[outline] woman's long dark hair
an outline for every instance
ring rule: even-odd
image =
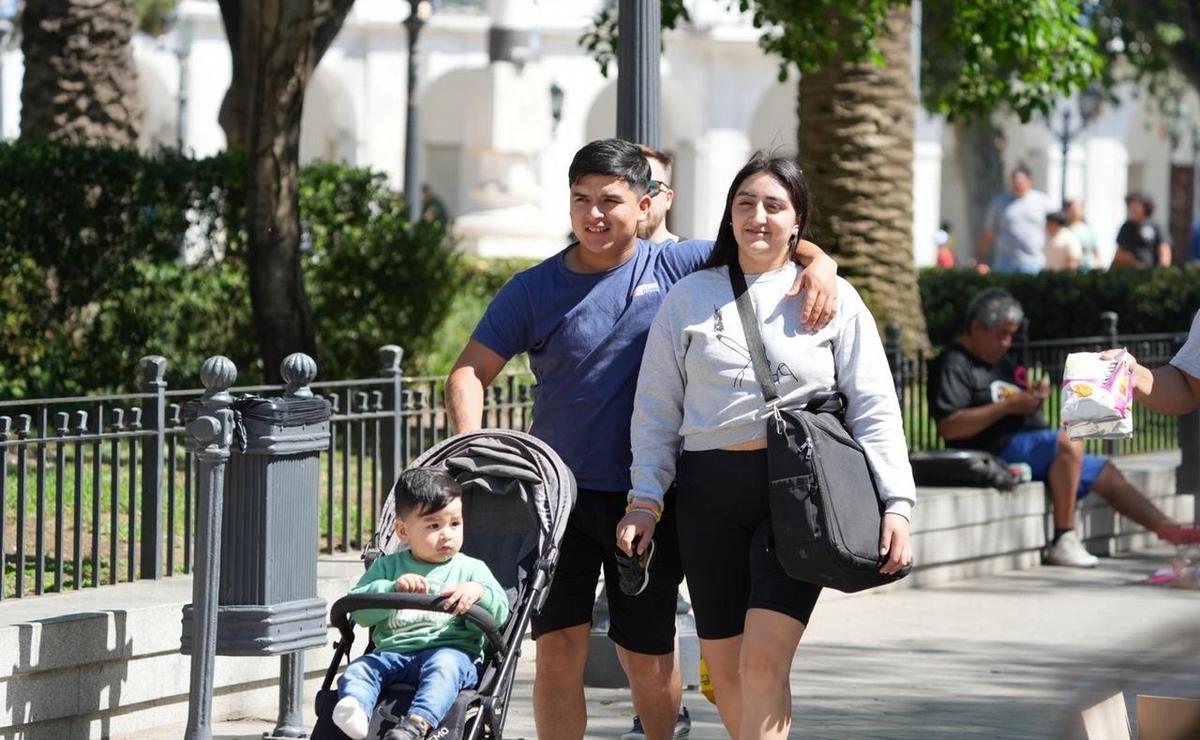
[[[712,251],[701,269],[732,265],[737,260],[738,246],[734,236],[732,221],[732,207],[736,195],[746,179],[758,173],[767,172],[780,182],[788,193],[792,205],[797,214],[800,228],[798,233],[789,240],[793,260],[799,239],[807,234],[810,204],[808,187],[802,171],[794,160],[786,157],[768,156],[761,150],[754,153],[745,166],[737,173],[729,189],[723,214]]]

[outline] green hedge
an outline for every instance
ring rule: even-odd
[[[944,344],[961,331],[966,307],[973,296],[986,287],[1000,287],[1009,291],[1022,303],[1028,318],[1031,339],[1042,339],[1098,335],[1103,333],[1099,316],[1104,310],[1118,312],[1120,333],[1127,334],[1187,330],[1200,303],[1200,271],[1189,269],[1124,270],[1077,272],[1046,272],[1035,275],[981,275],[969,269],[947,270],[930,267],[921,271],[919,277],[920,291],[930,339],[934,345]]]
[[[218,348],[244,367],[255,357],[243,272],[240,204],[244,201],[239,160],[226,156],[194,161],[167,151],[150,159],[128,150],[100,149],[45,143],[0,143],[0,337],[0,397],[13,398],[131,388],[139,356],[155,353],[171,358],[170,378],[195,382],[200,362]],[[178,259],[185,230],[196,264],[188,268]]]
[[[24,142],[0,144],[0,389],[0,399],[131,389],[138,357],[157,353],[169,358],[168,380],[172,387],[198,386],[198,369],[206,356],[219,352],[232,358],[240,368],[239,383],[256,383],[262,377],[250,314],[245,259],[243,162],[230,154],[195,161],[168,151],[147,158],[131,151]],[[368,377],[378,371],[377,346],[397,342],[406,348],[406,371],[445,372],[491,295],[525,261],[470,261],[452,249],[440,224],[408,222],[400,195],[388,186],[384,175],[342,165],[320,164],[303,169],[301,180],[301,218],[308,237],[303,262],[307,291],[314,306],[322,378]]]

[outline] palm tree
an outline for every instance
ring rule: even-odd
[[[125,147],[136,144],[140,114],[136,102],[137,77],[130,42],[138,21],[133,0],[36,0],[24,3],[21,24],[24,77],[21,95],[21,137]]]
[[[849,63],[835,60],[800,78],[798,152],[814,200],[812,228],[816,241],[834,254],[844,275],[855,284],[878,320],[900,323],[906,347],[928,346],[912,251],[913,149],[916,97],[910,45],[911,12],[906,7],[888,12],[887,31],[879,40],[879,49],[886,63],[880,67],[870,62]]]

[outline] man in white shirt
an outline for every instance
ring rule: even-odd
[[[1044,266],[1045,218],[1054,209],[1047,194],[1033,189],[1031,176],[1027,167],[1020,165],[1010,175],[1010,190],[997,196],[989,208],[985,228],[977,244],[976,257],[979,263],[985,263],[993,246],[995,250],[993,257],[993,269],[997,272],[1035,274]]]

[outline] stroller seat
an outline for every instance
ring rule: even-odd
[[[486,429],[453,436],[419,456],[412,467],[438,467],[449,471],[463,488],[464,553],[484,561],[509,596],[510,613],[505,625],[495,625],[487,612],[476,605],[463,617],[480,627],[487,639],[479,687],[461,692],[444,720],[427,736],[439,740],[501,738],[521,642],[532,616],[545,600],[557,561],[558,547],[576,496],[575,478],[547,444],[525,433],[508,430]],[[317,722],[311,735],[314,740],[345,740],[345,735],[332,723],[332,710],[338,699],[334,681],[343,659],[347,660],[355,637],[351,612],[364,608],[442,609],[440,596],[427,594],[383,593],[346,595],[332,605],[330,623],[340,632],[334,655],[316,699]],[[416,688],[405,684],[386,686],[371,717],[369,737],[378,738],[400,722],[412,700]],[[367,567],[378,557],[395,552],[400,545],[394,530],[394,495],[387,495],[373,539],[362,555]]]

